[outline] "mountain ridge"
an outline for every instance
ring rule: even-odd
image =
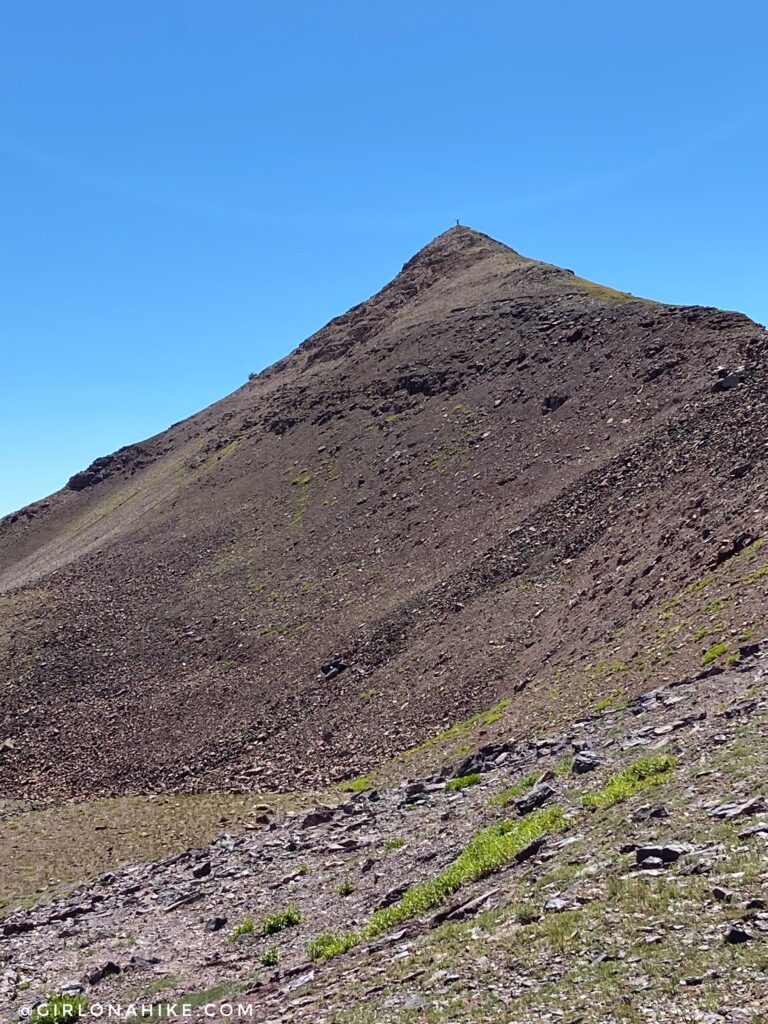
[[[0,666],[7,681],[0,711],[0,734],[14,744],[0,760],[0,787],[7,796],[75,796],[170,789],[283,788],[324,783],[355,774],[504,699],[508,727],[532,730],[554,714],[566,717],[619,683],[631,694],[649,683],[626,638],[613,661],[632,666],[615,678],[581,672],[596,645],[661,602],[735,536],[763,531],[761,448],[766,419],[760,405],[766,333],[740,313],[658,304],[585,281],[567,270],[528,259],[479,232],[456,226],[427,244],[378,293],[332,321],[235,392],[166,431],[98,460],[51,497],[0,521]],[[715,390],[719,365],[747,367],[733,390]],[[694,642],[670,653],[668,665],[688,668],[701,656]],[[566,694],[553,698],[568,663],[579,667]]]

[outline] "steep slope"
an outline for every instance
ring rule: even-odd
[[[64,796],[168,789],[287,788],[318,784],[359,772],[504,697],[509,728],[531,731],[544,721],[566,720],[609,692],[640,692],[657,673],[688,670],[704,653],[693,622],[689,635],[648,639],[633,625],[761,533],[765,510],[764,330],[741,315],[707,308],[663,306],[591,284],[562,269],[528,259],[475,231],[456,227],[429,243],[378,295],[331,322],[290,355],[220,402],[158,436],[95,462],[60,492],[0,522],[1,792],[6,796]],[[718,619],[718,639],[759,617],[766,590],[761,577]],[[745,371],[723,381],[720,365]]]

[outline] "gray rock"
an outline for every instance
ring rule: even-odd
[[[412,884],[411,882],[405,882],[389,890],[377,905],[375,909],[378,910],[386,908],[399,901],[403,895],[408,891]]]
[[[734,891],[725,888],[721,886],[715,886],[712,890],[712,896],[721,902],[730,903],[733,899],[735,895]]]
[[[547,783],[540,783],[532,788],[529,792],[515,802],[515,806],[519,815],[524,815],[543,805],[547,801],[556,793],[555,789]]]
[[[717,379],[713,387],[714,392],[722,392],[732,390],[745,383],[746,379],[745,366],[738,366],[734,371],[730,371],[725,367],[721,366],[717,368]]]
[[[572,762],[572,772],[576,774],[584,774],[592,771],[599,767],[601,760],[593,750],[585,749],[576,753]]]
[[[638,863],[638,867],[643,870],[653,870],[663,868],[665,865],[663,860],[658,857],[649,856]]]
[[[22,920],[20,921],[13,921],[5,922],[2,929],[2,933],[5,937],[20,934],[33,930],[35,926],[34,922],[27,920]]]
[[[426,1006],[426,1000],[421,996],[414,994],[409,994],[404,997],[402,1001],[402,1005],[405,1010],[413,1010],[420,1009]]]
[[[527,860],[536,855],[546,843],[545,837],[538,837],[522,849],[514,856],[517,863],[522,863]]]
[[[574,904],[572,902],[560,897],[553,897],[546,901],[544,908],[545,911],[559,913],[573,908]]]
[[[729,803],[718,806],[708,811],[709,816],[719,818],[728,819],[742,815],[748,815],[765,812],[768,808],[764,797],[760,795],[743,802]]]
[[[741,703],[733,707],[729,708],[723,713],[723,717],[729,720],[746,715],[750,715],[758,706],[757,700],[753,699]]]
[[[108,977],[114,976],[122,973],[122,968],[116,963],[112,961],[108,961],[103,964],[91,970],[86,976],[86,980],[89,985],[95,985]]]
[[[726,933],[724,937],[724,941],[729,944],[741,944],[752,940],[754,936],[742,926],[738,925],[733,925]]]
[[[333,809],[329,808],[316,808],[305,816],[301,824],[301,829],[311,828],[329,822],[333,815]]]
[[[493,896],[500,891],[498,886],[468,901],[461,901],[435,914],[430,922],[434,927],[448,920],[461,920],[473,915],[483,908]]]
[[[159,957],[150,955],[145,957],[137,954],[133,954],[124,968],[125,972],[140,971],[147,971],[151,969],[157,964],[161,962]]]
[[[59,991],[65,996],[74,997],[83,994],[85,991],[85,987],[79,980],[68,980],[61,985]]]
[[[688,844],[679,843],[660,846],[652,845],[638,847],[636,851],[636,863],[643,864],[650,859],[657,860],[665,864],[675,862],[682,856],[691,852],[692,848]]]

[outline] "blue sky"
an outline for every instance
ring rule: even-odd
[[[101,0],[5,0],[0,11],[0,515],[49,493],[95,457],[161,430],[237,387],[248,375],[284,354],[315,329],[385,283],[414,251],[458,218],[534,257],[567,266],[592,279],[662,300],[740,308],[764,324],[768,319],[765,284],[768,162],[765,51],[768,10],[762,2],[603,2],[519,4],[503,0],[272,0],[162,0],[105,3]]]

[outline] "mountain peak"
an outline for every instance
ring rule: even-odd
[[[512,713],[506,735],[537,729],[529,708],[549,725],[566,705],[551,696],[567,677],[571,714],[592,714],[602,677],[587,666],[605,662],[605,621],[627,622],[626,637],[610,639],[625,694],[647,683],[645,656],[632,638],[658,623],[636,616],[688,586],[691,564],[720,565],[722,536],[735,564],[736,538],[764,533],[754,495],[768,486],[758,455],[768,433],[768,411],[758,405],[768,334],[738,314],[642,302],[523,256],[474,229],[458,225],[433,238],[380,292],[330,321],[293,352],[224,399],[164,432],[95,462],[59,493],[0,522],[0,676],[3,680],[0,792],[63,797],[125,792],[240,787],[259,775],[271,786],[312,788],[367,769],[503,698]],[[722,629],[726,637],[759,619],[765,599],[757,580]],[[664,671],[685,678],[701,666],[701,646],[695,638],[669,652]],[[745,365],[745,380],[715,392],[714,367]],[[710,482],[718,471],[725,482],[714,502]],[[691,521],[693,507],[707,530],[679,525]],[[109,658],[94,658],[93,636]]]
[[[516,251],[487,235],[467,226],[457,224],[438,235],[413,255],[403,266],[400,272],[379,295],[390,297],[392,292],[409,297],[422,292],[441,280],[458,275],[472,267],[487,260],[510,257],[517,262],[525,260]]]
[[[519,256],[514,250],[489,236],[470,227],[458,224],[438,235],[412,257],[403,267],[403,271],[416,267],[427,266],[433,269],[452,269],[457,266],[466,265],[496,253],[504,252]]]

